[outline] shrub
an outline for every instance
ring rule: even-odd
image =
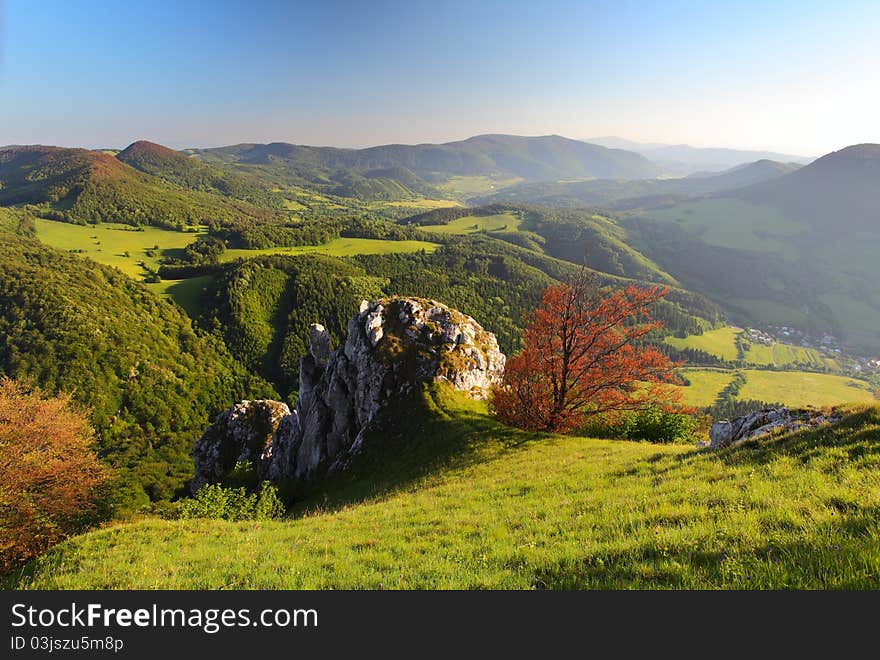
[[[179,505],[178,516],[183,519],[205,518],[222,519],[231,521],[246,520],[261,520],[276,519],[284,516],[285,508],[274,486],[264,482],[258,491],[249,493],[244,487],[234,488],[224,487],[217,484],[210,484],[201,488],[193,498],[182,500]]]
[[[94,435],[84,411],[74,408],[68,395],[45,397],[41,392],[4,377],[0,382],[0,572],[6,572],[34,557],[69,534],[79,531],[94,521],[99,487],[106,481],[107,473],[90,448]]]
[[[704,430],[701,418],[690,414],[665,410],[659,406],[652,406],[643,410],[620,413],[613,416],[600,416],[593,419],[589,425],[579,430],[582,434],[592,436],[633,440],[641,440],[659,443],[683,443],[691,441]]]

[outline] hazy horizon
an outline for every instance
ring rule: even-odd
[[[736,7],[710,7],[698,2],[649,3],[643,2],[462,3],[384,2],[368,6],[350,1],[322,4],[229,2],[206,9],[201,3],[161,1],[142,6],[125,3],[75,1],[34,3],[11,0],[4,3],[0,68],[0,144],[46,144],[119,149],[140,138],[178,148],[219,146],[247,142],[275,142],[359,148],[384,144],[444,143],[482,134],[561,135],[575,139],[615,135],[633,141],[763,151],[814,157],[857,143],[880,142],[880,128],[875,121],[880,89],[867,83],[880,67],[880,55],[873,42],[880,20],[880,5],[859,0],[832,7],[812,2],[742,3]]]

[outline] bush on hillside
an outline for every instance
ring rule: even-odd
[[[217,484],[210,484],[201,488],[193,498],[182,500],[179,505],[178,516],[183,519],[207,518],[233,521],[244,520],[265,520],[281,518],[284,514],[285,508],[274,486],[264,482],[258,491],[248,493],[244,487],[234,488],[224,487]]]

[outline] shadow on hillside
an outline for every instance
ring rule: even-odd
[[[870,569],[871,558],[878,548],[876,538],[872,539],[880,507],[874,506],[850,510],[830,522],[800,530],[786,530],[786,541],[771,541],[757,546],[747,537],[726,536],[721,550],[696,549],[689,543],[680,547],[657,547],[650,537],[644,543],[624,552],[587,554],[559,559],[537,570],[533,588],[549,590],[576,590],[602,588],[637,589],[727,588],[744,589],[804,589],[827,588],[851,590],[880,588],[880,576]]]
[[[653,473],[658,476],[675,471],[683,465],[706,460],[718,460],[729,466],[765,465],[783,456],[796,459],[805,465],[828,454],[829,447],[845,453],[840,459],[843,463],[880,457],[880,407],[870,407],[850,414],[837,424],[821,426],[815,429],[800,431],[767,439],[748,441],[741,445],[714,451],[703,449],[675,455],[658,453],[643,460],[654,465]],[[616,472],[617,477],[633,476],[639,472],[638,466]]]
[[[449,407],[449,395],[434,387],[408,399],[400,401],[384,412],[385,425],[371,433],[364,441],[365,451],[359,455],[347,474],[326,479],[306,490],[285,492],[294,502],[291,515],[297,517],[321,511],[337,510],[349,505],[383,497],[391,493],[406,490],[417,483],[443,473],[460,470],[520,450],[533,442],[549,439],[546,434],[525,432],[501,425],[477,406]]]

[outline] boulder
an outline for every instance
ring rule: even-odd
[[[835,423],[841,419],[841,415],[834,413],[827,417],[813,409],[790,409],[786,407],[760,409],[730,421],[722,420],[714,423],[709,432],[710,441],[708,447],[712,449],[719,449],[726,446],[736,445],[751,439],[758,439],[775,433],[790,432],[808,428],[813,428],[826,423]]]

